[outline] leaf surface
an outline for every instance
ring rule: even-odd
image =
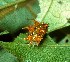
[[[23,8],[22,5],[18,5],[18,7],[21,7],[16,10],[12,12],[12,10],[9,14],[8,13],[6,17],[5,14],[6,14],[5,12],[4,16],[1,16],[1,19],[0,23],[1,23],[0,27],[4,30],[8,30],[9,32],[13,31],[11,32],[17,31],[22,28],[22,26],[24,27],[30,25],[28,24],[32,25],[30,24],[34,22],[28,21],[28,19],[31,19],[36,18],[36,20],[40,22],[49,23],[48,32],[48,34],[46,34],[45,38],[42,40],[39,46],[29,46],[28,41],[24,40],[23,38],[27,37],[28,36],[24,33],[20,33],[19,36],[17,36],[13,42],[2,42],[1,40],[0,44],[1,46],[14,55],[15,55],[20,62],[47,62],[45,61],[50,62],[69,62],[70,60],[70,43],[69,45],[70,41],[70,24],[69,20],[70,16],[70,7],[69,9],[70,5],[69,6],[70,2],[69,0],[43,0],[34,1],[34,0],[32,1],[26,1]],[[40,5],[40,9],[39,11],[39,7]],[[2,18],[3,17],[5,16],[5,17],[6,18]],[[41,13],[40,11],[41,9]],[[37,15],[37,19],[36,17]]]

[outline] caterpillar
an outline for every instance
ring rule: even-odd
[[[46,33],[47,33],[48,29],[48,24],[37,22],[39,21],[33,20],[34,21],[34,25],[32,25],[25,28],[29,31],[28,34],[27,38],[24,38],[24,40],[28,40],[29,42],[29,44],[33,45],[37,45],[38,46]],[[24,29],[23,27],[22,29]]]

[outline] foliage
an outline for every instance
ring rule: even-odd
[[[8,1],[10,0],[3,1],[5,0],[1,0],[0,3],[0,29],[1,33],[0,33],[1,35],[0,36],[7,34],[10,34],[12,37],[13,35],[14,40],[11,42],[5,42],[1,41],[0,44],[0,46],[4,48],[4,49],[12,54],[16,57],[19,62],[69,62],[70,60],[69,55],[70,57],[70,46],[69,48],[70,44],[69,45],[70,41],[70,21],[69,23],[70,19],[70,1],[68,0],[60,0],[62,1],[58,0],[28,0],[30,1],[26,0],[27,1],[23,0],[18,0],[20,1],[12,0]],[[33,22],[31,19],[35,19],[39,22],[42,23],[40,22],[48,23],[49,25],[48,29],[48,33],[46,34],[44,38],[41,42],[39,46],[31,46],[27,43],[29,42],[23,39],[23,38],[27,37],[27,36],[24,31],[22,32],[21,33],[22,28],[23,26],[23,28],[28,26],[34,23]],[[17,32],[19,32],[19,35],[17,35]],[[0,53],[2,53],[1,51]],[[0,59],[2,59],[1,57]],[[4,60],[3,62],[5,62]],[[6,32],[7,30],[7,33]]]

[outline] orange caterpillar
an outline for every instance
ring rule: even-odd
[[[42,23],[37,22],[39,21],[34,20],[34,25],[26,27],[27,30],[28,28],[29,33],[28,34],[30,35],[26,36],[28,37],[23,39],[28,40],[30,41],[28,42],[32,45],[39,45],[39,44],[43,38],[43,36],[47,33],[48,29],[48,24]],[[22,29],[24,29],[23,27]]]

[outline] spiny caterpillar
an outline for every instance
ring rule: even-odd
[[[27,38],[24,38],[24,40],[29,40],[29,44],[33,45],[37,45],[38,46],[43,38],[43,36],[47,33],[48,29],[48,24],[42,23],[37,22],[39,21],[33,20],[34,21],[34,25],[26,27],[26,28],[29,32]],[[22,29],[24,29],[23,27]]]

